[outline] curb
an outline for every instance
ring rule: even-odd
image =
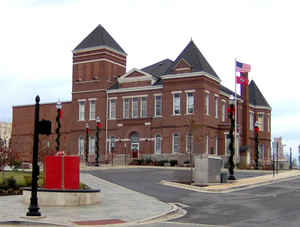
[[[282,175],[274,179],[272,178],[263,180],[259,180],[256,182],[249,182],[247,185],[247,182],[241,182],[241,184],[238,184],[240,182],[236,182],[237,184],[231,184],[233,185],[225,184],[221,184],[212,186],[202,187],[195,186],[191,185],[189,185],[163,180],[159,183],[168,186],[177,187],[183,189],[207,193],[227,193],[240,190],[244,190],[264,185],[268,185],[274,183],[285,181],[292,179],[294,179],[299,178],[300,174],[300,172],[296,172],[296,174],[293,173],[287,176],[282,176]],[[226,189],[222,187],[227,186]],[[254,179],[258,177],[255,177],[251,179]],[[220,188],[217,187],[220,185]],[[248,178],[246,179],[250,179],[252,178]],[[215,188],[210,188],[213,187]]]

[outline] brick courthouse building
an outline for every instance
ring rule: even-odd
[[[90,130],[89,149],[90,161],[94,161],[95,152],[96,116],[100,117],[102,125],[100,133],[100,161],[111,160],[111,145],[115,145],[113,152],[116,159],[126,158],[127,161],[132,158],[133,151],[137,151],[139,158],[166,159],[178,159],[180,163],[188,159],[190,150],[196,154],[212,154],[221,156],[225,158],[229,153],[227,148],[229,143],[227,136],[230,126],[227,111],[229,104],[229,97],[235,94],[221,84],[221,80],[192,41],[188,44],[174,61],[166,59],[141,69],[132,69],[126,72],[126,53],[101,25],[89,34],[73,51],[72,101],[62,103],[63,116],[61,120],[61,147],[68,154],[83,154],[86,146],[85,141],[86,123]],[[247,87],[242,87],[241,94],[238,98],[237,119],[238,140],[237,159],[246,164],[253,163],[255,150],[254,133],[254,123],[258,121],[260,129],[259,136],[260,160],[270,160],[270,154],[271,132],[270,128],[271,118],[271,108],[253,80]],[[33,136],[34,105],[13,106],[13,117],[12,140],[14,149],[21,153],[24,160],[31,160]],[[48,137],[44,136],[40,137],[41,149],[55,150],[56,103],[49,103],[40,105],[40,119],[50,119],[52,123],[52,135]],[[44,148],[49,143],[51,148]]]

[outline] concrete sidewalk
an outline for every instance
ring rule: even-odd
[[[22,196],[10,196],[0,197],[0,225],[5,224],[9,226],[11,224],[18,224],[18,226],[30,226],[34,224],[34,226],[46,224],[65,226],[101,225],[105,224],[124,223],[132,225],[139,223],[145,223],[150,220],[164,216],[170,215],[178,211],[177,207],[160,201],[155,198],[136,192],[93,176],[92,175],[83,173],[80,176],[81,181],[96,189],[100,188],[101,204],[77,207],[40,207],[40,211],[44,217],[34,219],[26,217],[26,213],[28,210],[28,205],[25,205],[22,201]]]

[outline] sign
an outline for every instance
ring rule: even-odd
[[[51,121],[47,120],[41,120],[40,122],[39,120],[38,127],[39,134],[48,135],[52,134],[51,133]]]

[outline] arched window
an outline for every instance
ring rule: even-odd
[[[139,148],[139,136],[137,132],[133,132],[130,137],[131,143],[131,150],[137,150],[138,152]]]
[[[161,154],[161,137],[159,134],[155,136],[155,154]]]

